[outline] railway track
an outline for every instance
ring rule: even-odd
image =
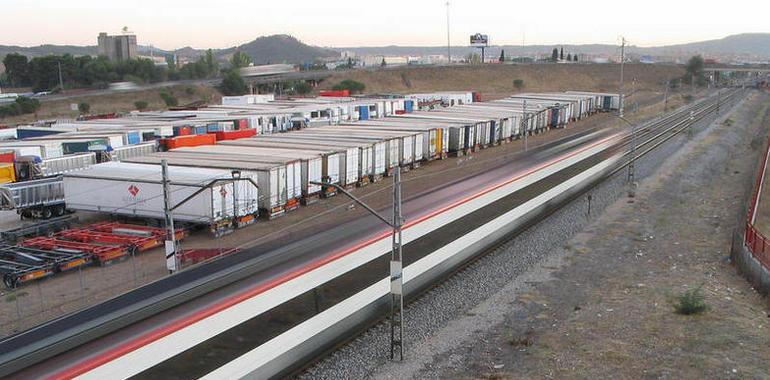
[[[637,139],[637,153],[635,159],[641,158],[674,137],[690,129],[695,124],[706,118],[716,109],[723,107],[728,108],[738,100],[740,96],[739,90],[728,94],[719,105],[710,102],[700,103],[693,107],[684,107],[669,114],[644,123],[633,137],[630,133],[618,144],[623,147],[629,147],[632,138]],[[415,302],[445,281],[463,271],[491,252],[506,244],[511,239],[506,239],[498,242],[482,253],[472,258],[445,275],[439,280],[421,289],[409,297],[407,305]],[[590,192],[592,188],[618,172],[628,167],[632,151],[627,149],[622,155],[627,159],[592,185],[573,195],[563,203],[570,202]],[[347,344],[361,334],[382,322],[386,319],[385,314],[380,318],[364,325],[346,339],[342,339],[324,352],[318,355],[319,359]],[[543,213],[542,217],[525,224],[514,233],[520,233],[547,218],[562,206],[552,207]],[[315,361],[311,361],[295,369],[288,377],[294,377],[314,365]]]
[[[143,329],[152,329],[153,323],[167,323],[162,314],[176,311],[178,315],[188,315],[208,306],[202,299],[217,299],[248,288],[257,282],[253,277],[266,281],[305,259],[298,257],[288,258],[280,255],[303,246],[277,248],[278,244],[254,247],[251,254],[230,256],[193,270],[183,272],[79,313],[65,317],[0,342],[0,375],[78,374],[74,372],[61,372],[61,368],[72,369],[72,361],[86,352],[113,353],[107,360],[121,357],[114,350],[116,344],[105,337],[119,329],[125,341],[141,334]],[[202,377],[266,344],[302,323],[307,322],[371,287],[387,272],[389,258],[387,254],[378,257],[218,334],[142,370],[132,374],[138,378],[173,377]],[[632,136],[625,134],[617,143],[570,166],[565,167],[485,205],[404,245],[405,268],[417,263],[456,240],[497,219],[502,211],[515,209],[613,157],[627,157]],[[643,155],[707,116],[717,107],[707,100],[679,110],[641,126],[636,134],[638,156]],[[446,201],[469,189],[459,182],[455,192],[437,193],[433,201],[417,197],[406,202],[414,202],[409,219],[419,218],[424,209]],[[381,233],[375,221],[363,220],[339,227],[353,229],[352,233],[338,237]],[[511,173],[510,164],[503,163],[471,179],[493,184],[501,173]],[[359,329],[377,320],[387,306],[383,299],[373,302],[367,313],[376,317],[357,322],[353,329]],[[415,282],[408,289],[411,297],[434,285],[436,279],[447,277],[446,273]],[[545,205],[537,211],[541,218],[583,192],[571,193],[559,201]],[[341,341],[337,339],[320,346],[304,358],[315,357]],[[531,154],[537,159],[552,155],[557,146],[545,146],[540,158],[537,151]],[[566,144],[564,150],[590,146],[588,140]],[[513,231],[519,231],[538,220],[531,218],[520,222]],[[480,255],[478,253],[453,265],[459,267]],[[273,372],[280,375],[296,369],[297,365]],[[626,165],[617,160],[613,173]],[[608,138],[599,134],[578,138]],[[262,253],[270,248],[278,254],[270,255]],[[732,101],[739,95],[733,92],[728,99]],[[315,249],[316,256],[328,246]],[[607,176],[602,174],[593,180],[598,181]],[[92,364],[93,369],[107,361]],[[488,244],[481,254],[492,246]]]

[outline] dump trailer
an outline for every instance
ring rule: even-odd
[[[58,176],[48,178],[5,184],[0,187],[0,209],[7,210],[16,210],[22,218],[37,218],[48,219],[54,216],[61,216],[65,214],[66,210],[62,177]]]

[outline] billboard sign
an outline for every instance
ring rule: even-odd
[[[470,36],[470,45],[473,46],[479,47],[484,46],[488,46],[488,35],[477,33],[475,34]]]

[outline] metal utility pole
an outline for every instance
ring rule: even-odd
[[[391,350],[390,355],[392,361],[397,350],[399,355],[399,360],[403,360],[403,290],[402,261],[402,227],[403,219],[401,213],[400,167],[397,166],[394,175],[393,202],[393,220],[392,255],[390,265],[391,305]]]
[[[668,96],[670,83],[670,79],[667,78],[667,80],[664,95],[664,113],[667,113],[668,107]]]
[[[717,97],[716,110],[716,114],[719,115],[720,115],[720,111],[721,95],[721,89],[718,89],[717,92]]]
[[[338,191],[346,195],[373,215],[392,228],[392,248],[390,266],[390,290],[391,306],[390,323],[391,327],[390,346],[390,356],[393,360],[398,351],[399,360],[403,360],[404,338],[404,307],[403,280],[402,271],[403,267],[402,258],[402,226],[405,221],[401,212],[401,204],[402,200],[401,193],[400,167],[396,166],[393,176],[394,180],[393,189],[393,217],[390,221],[366,204],[347,191],[344,187],[334,184],[323,182],[310,182],[311,184],[334,187]]]
[[[446,3],[446,7],[447,29],[447,53],[448,63],[450,64],[452,63],[451,56],[451,52],[450,31],[450,19],[449,8],[450,4],[448,0]]]
[[[622,41],[621,46],[620,71],[620,96],[619,113],[620,117],[624,117],[624,107],[625,103],[624,86],[624,71],[625,51],[625,47],[626,41],[624,37],[621,37]]]
[[[523,102],[523,118],[524,120],[523,125],[524,145],[525,153],[528,149],[527,139],[528,133],[528,127],[529,121],[527,111],[527,102],[525,99]]]
[[[232,193],[233,197],[233,217],[235,221],[235,227],[238,227],[239,222],[238,221],[239,208],[238,207],[238,196],[237,192],[238,190],[237,181],[241,176],[241,170],[231,170],[231,177],[235,180],[231,183],[233,184],[233,189]]]
[[[167,160],[163,159],[161,162],[161,168],[163,187],[164,209],[165,221],[167,232],[167,236],[165,242],[165,251],[167,268],[171,274],[172,273],[177,270],[177,260],[174,221],[171,208],[170,191],[170,180],[168,176],[168,165]]]
[[[688,126],[688,135],[691,136],[692,136],[692,131],[695,118],[694,115],[694,111],[691,110],[689,114],[689,120],[690,122]]]
[[[58,61],[58,71],[59,81],[60,91],[64,91],[63,80],[62,72],[61,67],[61,63],[62,62]]]
[[[630,149],[630,154],[628,168],[627,178],[627,182],[629,185],[628,196],[632,198],[635,196],[634,188],[635,186],[635,171],[636,149],[636,125],[628,120],[621,116],[617,116],[620,120],[631,126]]]

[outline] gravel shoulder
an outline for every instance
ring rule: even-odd
[[[386,325],[378,325],[306,371],[302,378],[672,378],[768,378],[770,305],[729,264],[729,251],[733,230],[743,217],[746,195],[753,182],[755,164],[768,130],[756,116],[770,101],[767,95],[755,93],[707,128],[689,137],[684,133],[636,165],[640,183],[633,201],[625,197],[625,172],[592,190],[594,215],[589,217],[584,199],[575,201],[546,220],[516,237],[410,304],[406,311],[407,349],[405,362],[388,362]],[[709,309],[701,315],[685,316],[674,313],[673,302],[684,291],[700,287]]]

